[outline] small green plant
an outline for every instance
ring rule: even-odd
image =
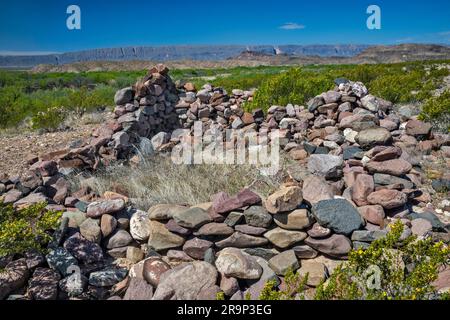
[[[437,278],[439,269],[450,262],[450,248],[441,242],[436,243],[429,239],[418,240],[415,236],[411,236],[400,242],[403,231],[403,224],[399,221],[392,225],[389,233],[384,237],[373,242],[366,250],[360,249],[350,252],[348,260],[335,268],[330,278],[321,282],[316,288],[314,299],[319,300],[399,300],[450,299],[450,293],[438,295],[432,284]],[[264,300],[283,300],[304,299],[308,274],[304,278],[290,270],[285,277],[285,289],[277,290],[275,280],[268,281],[261,293],[259,299]],[[379,283],[372,278],[375,272],[379,272]]]
[[[419,240],[413,236],[408,237],[405,241],[400,241],[403,230],[402,222],[397,222],[391,226],[391,230],[385,237],[375,241],[365,250],[360,249],[352,251],[349,255],[349,260],[335,269],[330,278],[318,286],[315,298],[319,300],[403,300],[430,299],[436,297],[435,289],[431,283],[437,279],[439,268],[448,263],[450,258],[450,249],[441,242],[435,243],[430,239]],[[380,284],[372,285],[366,272],[372,268],[379,270]]]
[[[67,111],[62,107],[51,107],[44,111],[40,111],[31,118],[32,129],[39,129],[43,128],[48,129],[56,129],[65,118]]]
[[[259,296],[259,300],[285,300],[304,299],[304,290],[307,289],[306,284],[308,280],[308,273],[303,277],[298,273],[293,272],[293,270],[289,269],[286,274],[284,278],[285,282],[285,288],[282,290],[277,290],[277,281],[273,280],[268,281],[265,285]]]
[[[47,203],[39,203],[20,210],[15,210],[11,205],[0,202],[0,256],[12,254],[19,254],[31,249],[42,251],[44,246],[51,240],[51,235],[49,231],[55,230],[63,213],[45,209]]]
[[[420,115],[420,119],[430,121],[436,120],[443,124],[446,127],[447,131],[450,131],[450,90],[447,90],[440,95],[440,96],[429,98],[424,104],[422,109],[422,113]]]
[[[222,292],[218,292],[216,295],[216,300],[221,301],[225,300],[225,297],[224,292],[220,291]]]

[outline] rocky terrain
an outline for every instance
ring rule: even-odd
[[[271,106],[265,115],[262,110],[244,111],[243,103],[252,99],[254,92],[235,89],[230,93],[210,85],[196,89],[192,83],[172,82],[167,66],[157,65],[136,85],[118,91],[115,96],[115,117],[96,128],[91,136],[73,146],[28,158],[29,168],[19,177],[0,176],[0,193],[3,201],[19,208],[44,201],[48,201],[48,208],[64,211],[60,227],[54,234],[46,255],[34,252],[1,258],[0,299],[109,299],[113,300],[214,299],[221,291],[227,299],[241,300],[248,296],[256,300],[266,282],[273,279],[280,288],[286,283],[284,277],[289,269],[309,275],[307,285],[312,290],[330,275],[339,263],[346,260],[351,249],[365,249],[371,242],[384,236],[396,220],[404,225],[404,238],[412,234],[449,244],[450,136],[432,132],[432,125],[395,112],[391,103],[370,94],[363,83],[336,78],[335,89],[312,98],[307,105]],[[266,199],[248,187],[233,195],[222,192],[211,196],[211,201],[190,206],[176,203],[161,203],[143,211],[134,209],[127,196],[112,192],[97,195],[88,189],[70,190],[67,176],[80,170],[95,170],[116,161],[130,162],[139,165],[140,157],[136,152],[136,145],[150,154],[168,152],[193,140],[192,129],[199,120],[205,133],[220,137],[214,143],[225,143],[222,134],[227,128],[257,131],[262,139],[273,139],[276,131],[284,152],[298,162],[298,169],[290,172],[291,178]],[[450,287],[449,268],[442,270],[434,286],[443,292]],[[186,129],[182,134],[171,134],[176,129]],[[433,175],[427,170],[435,164]]]

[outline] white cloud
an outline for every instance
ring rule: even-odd
[[[304,29],[305,27],[304,25],[296,23],[290,22],[289,22],[280,26],[279,29],[288,30],[293,30]]]

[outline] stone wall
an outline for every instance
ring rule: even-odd
[[[374,241],[386,235],[391,225],[399,220],[404,226],[403,238],[412,235],[449,243],[449,226],[441,220],[431,202],[433,193],[450,190],[450,172],[446,171],[429,186],[423,168],[425,161],[440,161],[450,166],[450,139],[448,135],[432,133],[431,125],[393,112],[391,102],[370,95],[364,84],[337,78],[335,88],[310,100],[306,106],[271,106],[266,116],[259,109],[249,113],[242,111],[242,102],[252,99],[252,92],[234,90],[229,96],[223,89],[206,86],[197,91],[190,83],[173,84],[165,67],[159,64],[140,82],[133,87],[120,90],[116,95],[115,119],[97,129],[90,140],[74,149],[63,150],[31,159],[31,167],[19,180],[0,175],[0,193],[3,202],[12,204],[16,209],[43,201],[49,202],[47,208],[65,211],[60,229],[55,234],[47,255],[27,253],[21,256],[0,258],[1,265],[6,267],[0,283],[0,300],[21,288],[27,288],[22,298],[33,299],[79,298],[88,299],[215,299],[217,292],[223,292],[227,299],[242,299],[248,294],[256,300],[267,280],[271,279],[281,286],[287,270],[292,269],[310,276],[307,284],[311,291],[330,274],[339,262],[346,259],[351,249],[365,249]],[[158,204],[145,211],[136,210],[125,196],[113,192],[97,195],[87,188],[70,193],[65,174],[76,168],[94,169],[115,159],[125,159],[133,154],[134,146],[148,140],[155,151],[168,150],[179,142],[169,135],[176,128],[191,129],[195,120],[210,128],[255,128],[259,133],[280,130],[283,149],[299,164],[290,173],[291,179],[266,198],[247,188],[232,196],[223,192],[211,196],[211,202],[189,206],[177,204]],[[81,267],[82,281],[72,285],[74,275],[67,274],[67,263]],[[450,286],[447,269],[442,271],[436,285],[439,290]],[[442,211],[449,211],[448,200],[442,202]]]

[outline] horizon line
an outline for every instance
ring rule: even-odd
[[[425,45],[431,45],[450,46],[450,44],[433,42],[412,42],[396,43],[383,43],[375,44],[353,43],[337,43],[331,44],[323,43],[301,44],[276,44],[278,45],[270,44],[190,44],[158,45],[129,45],[121,46],[89,48],[70,51],[37,51],[29,50],[31,51],[21,50],[0,50],[0,56],[4,57],[9,56],[21,57],[34,56],[41,56],[60,55],[68,53],[72,53],[88,51],[99,50],[123,48],[154,47],[152,48],[179,47],[219,47],[223,46],[238,47],[246,46],[250,47],[267,46],[275,48],[281,46],[296,46],[300,47],[317,46],[337,46],[348,45],[373,47],[374,46],[396,46],[412,44]]]

